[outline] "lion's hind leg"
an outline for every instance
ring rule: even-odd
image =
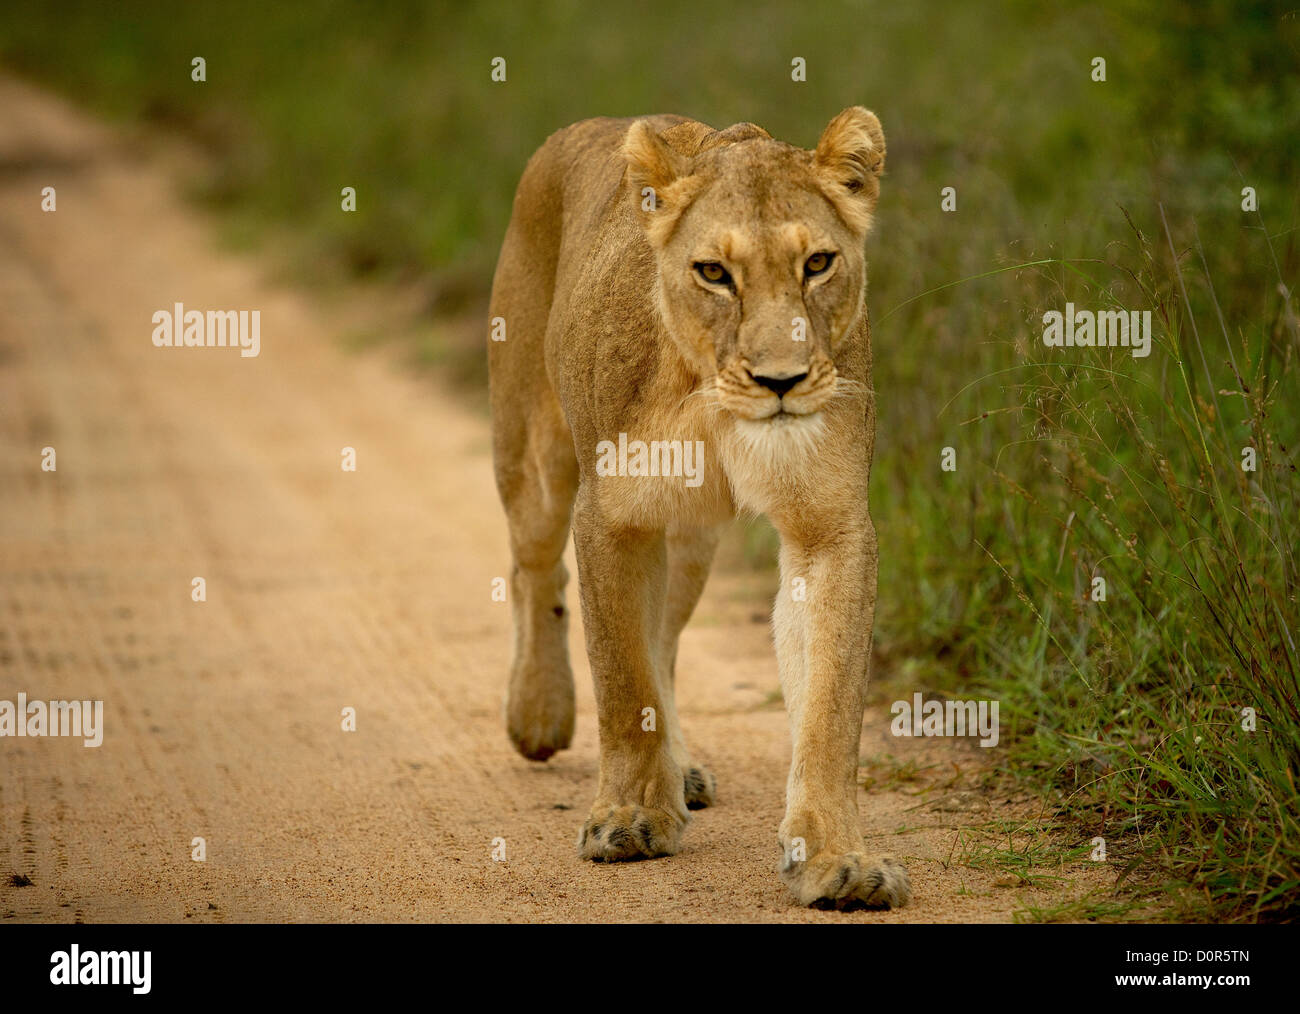
[[[571,506],[577,481],[572,445],[557,403],[550,408],[535,405],[524,449],[510,469],[498,465],[499,482],[509,521],[512,562],[510,594],[514,629],[514,645],[506,705],[507,733],[518,751],[529,759],[543,761],[571,744],[575,717],[574,683],[568,652],[568,612],[565,591],[569,576],[562,558],[569,534]]]
[[[556,234],[535,220],[519,221],[521,210],[554,204],[530,193],[545,189],[546,179],[540,162],[526,171],[512,223],[505,241],[493,286],[490,314],[502,330],[501,339],[489,341],[494,462],[497,485],[508,519],[512,564],[509,594],[514,625],[514,645],[506,706],[507,733],[518,751],[529,759],[543,761],[571,744],[575,712],[573,678],[568,655],[568,619],[565,595],[568,574],[563,559],[579,475],[572,437],[557,397],[548,380],[544,360],[544,341],[552,295]]]
[[[675,695],[675,670],[680,635],[693,612],[704,587],[720,536],[718,526],[670,528],[667,534],[668,580],[665,606],[659,643],[658,678],[673,755],[682,769],[686,802],[690,810],[712,806],[716,800],[716,780],[709,770],[693,760],[686,746],[677,715]]]

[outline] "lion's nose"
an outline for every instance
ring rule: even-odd
[[[761,375],[751,373],[752,379],[758,384],[775,392],[778,397],[782,397],[809,375],[805,372],[784,376]]]

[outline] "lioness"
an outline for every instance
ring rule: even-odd
[[[691,759],[674,710],[674,673],[679,636],[702,591],[722,524],[740,509],[765,513],[781,535],[781,588],[774,609],[775,650],[794,739],[778,872],[802,904],[839,908],[900,906],[910,898],[908,876],[896,860],[864,856],[856,799],[856,779],[876,592],[877,544],[867,499],[875,420],[863,245],[877,200],[886,144],[876,115],[853,106],[830,121],[813,152],[799,149],[746,122],[721,130],[678,116],[586,120],[554,133],[529,161],[518,188],[492,289],[491,394],[496,480],[509,520],[515,645],[506,707],[509,736],[523,756],[541,761],[569,745],[574,727],[574,690],[566,643],[564,549],[572,520],[587,646],[599,712],[600,772],[596,798],[578,839],[580,856],[594,860],[627,860],[675,853],[691,810],[715,801],[715,777]],[[692,449],[702,451],[689,475],[679,465]]]

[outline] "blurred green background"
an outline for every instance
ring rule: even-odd
[[[1067,845],[1103,834],[1128,865],[1120,894],[1029,918],[1122,918],[1153,902],[1172,918],[1291,919],[1300,908],[1300,749],[1296,446],[1300,443],[1295,290],[1300,169],[1300,19],[1283,4],[1001,3],[636,4],[619,2],[312,4],[15,3],[0,18],[0,61],[130,128],[183,137],[204,152],[191,195],[217,212],[231,241],[269,246],[300,281],[318,286],[348,280],[421,292],[414,351],[449,368],[482,398],[485,299],[519,171],[551,131],[586,116],[678,112],[721,126],[746,119],[807,148],[841,107],[864,103],[882,118],[889,151],[877,225],[868,247],[879,416],[872,510],[882,537],[876,692],[997,696],[1011,755],[1005,771],[1048,794]],[[1153,310],[1155,350],[1144,360],[1119,350],[1045,349],[1041,314],[1070,300],[1080,307]],[[743,535],[749,566],[771,567],[775,540],[760,524]],[[339,212],[341,187],[357,188],[357,213]],[[957,471],[940,471],[941,448],[956,449]],[[940,189],[955,187],[957,211],[941,211]],[[206,83],[189,80],[193,57],[206,59]],[[506,82],[491,82],[492,58],[506,58]],[[791,81],[792,58],[805,58],[806,82]],[[1241,470],[1245,446],[1257,451],[1257,470]],[[1243,210],[1243,187],[1254,188],[1258,210]],[[1107,580],[1106,601],[1091,598],[1096,576]],[[1242,729],[1245,707],[1259,717],[1256,731]],[[1093,80],[1093,58],[1105,59],[1105,81]]]

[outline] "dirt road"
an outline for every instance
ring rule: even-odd
[[[687,735],[718,778],[720,806],[695,814],[680,855],[644,864],[581,864],[574,839],[595,788],[597,742],[589,678],[577,628],[573,647],[580,702],[575,748],[537,766],[511,752],[500,712],[510,644],[508,606],[491,601],[491,580],[508,572],[505,528],[492,483],[486,425],[449,391],[397,372],[383,355],[343,352],[335,319],[304,296],[267,285],[256,264],[219,251],[210,225],[177,200],[173,175],[56,100],[12,81],[0,81],[0,698],[103,700],[103,746],[62,738],[0,738],[0,917],[22,921],[567,921],[688,920],[857,922],[1009,920],[1015,910],[1105,885],[1109,873],[1071,867],[1060,890],[997,887],[1000,870],[959,864],[958,830],[1025,811],[986,797],[917,794],[917,783],[862,797],[864,834],[909,863],[916,899],[902,912],[837,914],[795,908],[773,872],[789,744],[783,712],[768,700],[778,681],[767,632],[714,585],[681,646],[680,706]],[[179,301],[189,308],[261,310],[261,355],[244,359],[234,349],[154,348],[151,315]],[[886,712],[868,714],[862,753],[970,766],[978,750],[889,737]],[[57,211],[41,211],[45,186],[55,187]],[[355,448],[356,472],[341,469],[342,448]],[[57,471],[42,471],[43,448],[55,448]],[[193,578],[205,578],[206,601],[191,600]],[[355,707],[356,731],[342,730],[342,709]],[[504,839],[506,862],[493,861],[494,839]],[[193,860],[194,838],[204,839],[206,861]]]

